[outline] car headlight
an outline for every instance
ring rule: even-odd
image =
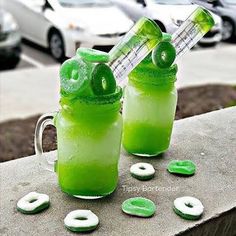
[[[85,27],[81,26],[78,25],[73,23],[69,23],[68,25],[68,29],[70,30],[83,31],[85,30]]]
[[[18,30],[18,26],[15,20],[12,16],[11,14],[7,13],[6,12],[3,16],[2,31],[5,32],[15,31]]]
[[[177,27],[181,26],[184,21],[182,20],[172,18],[172,22],[177,26],[179,26]]]

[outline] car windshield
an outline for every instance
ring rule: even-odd
[[[226,3],[230,5],[236,5],[236,0],[225,0]]]
[[[109,0],[58,0],[61,5],[67,7],[65,6],[71,7],[85,5],[109,5],[111,4]]]
[[[153,2],[157,4],[170,5],[189,5],[193,3],[189,0],[150,0]]]

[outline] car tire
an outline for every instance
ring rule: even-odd
[[[162,32],[166,32],[166,29],[163,23],[157,20],[154,20],[155,22],[160,28]]]
[[[203,43],[199,42],[198,45],[204,48],[210,47],[214,47],[219,43],[217,42],[207,43]]]
[[[49,38],[49,46],[50,52],[54,59],[61,63],[62,62],[65,60],[65,53],[64,42],[61,34],[58,30],[54,30],[50,33]]]
[[[235,27],[232,21],[228,19],[223,19],[223,28],[222,37],[223,41],[228,41],[233,39]]]

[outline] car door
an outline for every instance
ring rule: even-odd
[[[34,42],[43,46],[47,46],[47,31],[50,24],[50,23],[44,16],[43,6],[45,2],[45,0],[14,0],[8,1],[10,0],[5,0],[6,2],[7,8],[9,8],[11,13],[13,14],[17,21],[19,25],[21,32],[23,36],[24,37]]]

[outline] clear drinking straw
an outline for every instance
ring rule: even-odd
[[[147,18],[143,17],[134,25],[131,29],[121,40],[109,53],[110,57],[110,65],[118,84],[123,87],[127,82],[127,76],[149,53],[162,39],[162,33],[159,27],[151,20]],[[200,7],[198,7],[187,19],[180,27],[172,36],[172,42],[175,47],[176,51],[176,59],[191,49],[215,24],[213,19],[210,13],[206,10]]]
[[[143,17],[134,25],[131,29],[121,40],[109,53],[110,57],[110,62],[109,64],[119,85],[122,86],[122,83],[126,83],[126,78],[131,71],[137,66],[162,39],[162,33],[160,29],[156,24],[156,23],[151,20],[147,18]]]
[[[172,36],[172,42],[176,50],[176,59],[178,58],[188,51],[194,46],[195,46],[200,39],[215,25],[212,15],[206,10],[204,8],[198,7],[187,19],[180,27]]]

